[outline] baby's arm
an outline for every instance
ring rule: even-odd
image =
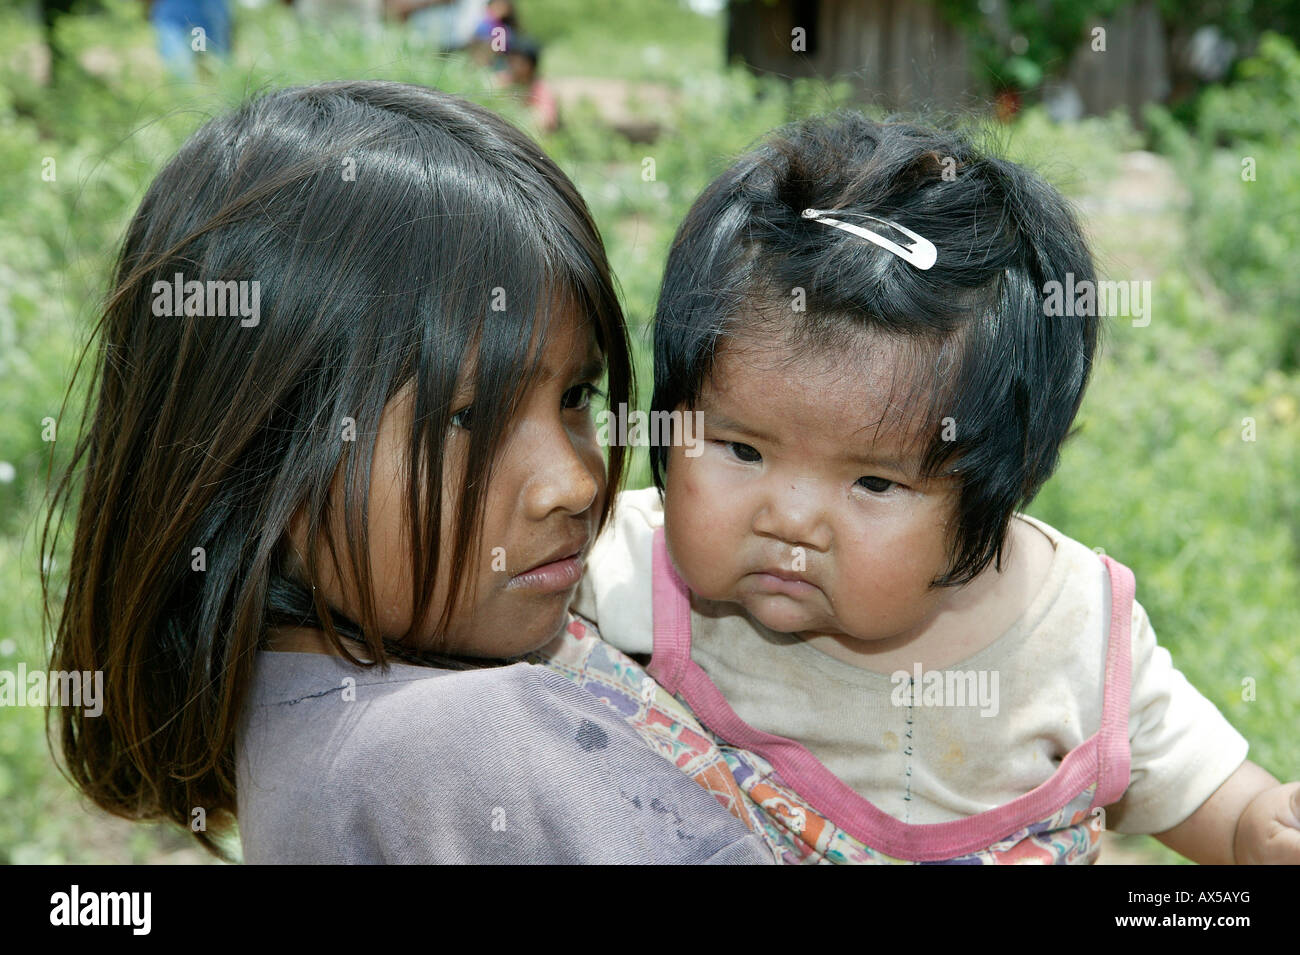
[[[1185,857],[1202,864],[1300,864],[1300,783],[1280,784],[1271,774],[1247,760],[1191,816],[1167,831],[1155,834],[1156,838]]]
[[[1203,696],[1174,668],[1168,650],[1159,646],[1144,610],[1134,601],[1132,623],[1132,684],[1129,731],[1131,764],[1129,786],[1120,800],[1107,807],[1107,827],[1122,832],[1151,834],[1188,859],[1207,864],[1281,862],[1300,863],[1300,784],[1281,785],[1272,775],[1246,759],[1247,743],[1215,706]]]

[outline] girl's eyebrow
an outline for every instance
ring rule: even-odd
[[[591,355],[586,361],[578,373],[578,379],[585,381],[591,379],[597,379],[603,376],[606,371],[606,362],[602,355]]]
[[[606,373],[607,365],[604,357],[598,353],[589,353],[583,364],[571,377],[567,371],[568,363],[558,368],[547,366],[541,368],[539,380],[546,380],[561,379],[583,381],[599,379]]]

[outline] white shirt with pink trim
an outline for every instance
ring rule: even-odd
[[[1106,569],[1093,551],[1034,518],[1019,515],[1050,538],[1056,551],[1043,586],[1018,621],[991,645],[940,671],[877,673],[834,659],[794,636],[765,629],[737,607],[691,596],[690,655],[741,720],[756,730],[797,741],[856,794],[903,824],[923,825],[963,819],[1001,807],[1052,779],[1065,756],[1097,732],[1101,719],[1111,592]],[[1129,717],[1130,782],[1121,800],[1107,807],[1105,826],[1120,832],[1153,833],[1170,829],[1195,811],[1246,758],[1247,742],[1172,664],[1169,652],[1158,645],[1144,609],[1135,601],[1132,606]],[[623,492],[609,526],[595,544],[573,609],[596,622],[604,638],[624,652],[649,655],[653,648],[652,537],[664,518],[657,490]]]

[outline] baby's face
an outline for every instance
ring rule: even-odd
[[[777,631],[854,640],[905,642],[920,634],[945,605],[953,589],[928,587],[948,567],[948,524],[953,518],[958,493],[953,479],[918,480],[919,454],[926,442],[908,443],[928,423],[914,422],[906,428],[890,399],[891,389],[907,390],[895,374],[898,343],[875,337],[866,362],[856,356],[795,353],[780,343],[728,343],[719,353],[696,410],[703,412],[703,451],[690,458],[679,445],[670,449],[665,488],[666,536],[674,566],[691,589],[705,598],[737,603],[763,625]]]

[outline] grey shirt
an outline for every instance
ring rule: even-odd
[[[340,658],[320,654],[260,651],[237,743],[238,820],[246,863],[770,863],[774,859],[763,843],[701,787],[649,748],[616,711],[559,675],[529,663],[457,672],[394,663],[387,671],[358,669]]]

